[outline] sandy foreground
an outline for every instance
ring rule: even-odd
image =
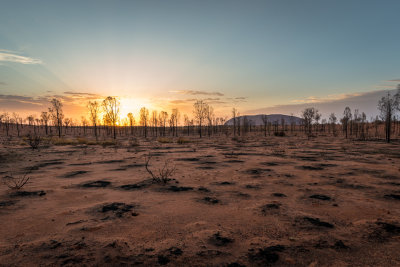
[[[73,146],[53,146],[35,151],[26,146],[12,146],[1,149],[1,176],[12,174],[18,176],[31,169],[29,182],[18,193],[4,185],[0,185],[0,266],[147,266],[151,265],[188,266],[400,266],[400,145],[380,142],[359,142],[327,137],[308,140],[303,137],[249,137],[242,143],[223,137],[206,138],[188,144],[160,143],[154,140],[140,140],[140,145],[136,147]],[[149,174],[145,168],[143,155],[150,152],[154,155],[149,165],[152,170],[160,169],[169,158],[177,170],[166,185],[152,183]]]

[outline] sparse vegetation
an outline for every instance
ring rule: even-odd
[[[145,160],[145,166],[146,170],[151,176],[153,180],[153,182],[165,184],[169,181],[174,172],[175,172],[176,166],[172,164],[170,159],[164,161],[163,167],[159,168],[154,171],[153,172],[150,168],[150,161],[153,155],[149,154],[144,156]]]
[[[10,175],[4,176],[2,179],[4,184],[8,187],[13,190],[18,190],[22,188],[30,179],[29,175],[28,177],[29,172],[27,172],[21,176],[14,176],[11,172]]]
[[[34,150],[34,149],[38,149],[40,144],[42,140],[40,136],[36,135],[32,135],[30,133],[27,137],[30,147]]]

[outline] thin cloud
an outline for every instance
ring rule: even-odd
[[[353,94],[347,94],[337,95],[336,99],[335,97],[318,98],[312,97],[305,98],[315,102],[300,102],[282,105],[278,105],[257,109],[248,110],[243,113],[250,114],[284,114],[288,115],[292,113],[296,115],[300,116],[302,110],[308,107],[314,107],[318,109],[324,117],[330,116],[328,115],[333,112],[339,116],[343,115],[343,109],[347,106],[353,110],[358,109],[362,112],[366,113],[368,118],[373,117],[379,114],[377,107],[377,103],[381,97],[385,96],[388,90],[378,90],[376,91],[355,93]],[[393,94],[398,91],[392,89],[388,91]]]
[[[193,95],[202,95],[219,96],[224,96],[224,94],[219,92],[210,92],[206,91],[188,90],[177,90],[175,91],[171,91],[171,92],[180,94]]]
[[[0,62],[11,62],[25,64],[42,64],[43,62],[39,59],[23,56],[17,54],[6,50],[0,50]]]
[[[83,100],[81,99],[90,100],[94,100],[103,98],[105,97],[98,94],[82,92],[77,92],[67,91],[62,93],[65,95],[59,97],[70,101],[75,100]]]
[[[394,79],[393,80],[389,80],[386,82],[400,82],[400,79]]]
[[[347,99],[347,98],[359,96],[363,94],[364,93],[354,93],[350,94],[345,94],[329,95],[325,97],[320,97],[312,96],[306,97],[308,98],[292,100],[291,103],[297,104],[306,103],[321,103],[339,100]]]
[[[181,100],[172,100],[168,102],[171,104],[178,104],[176,105],[184,104],[188,104],[189,102],[193,102],[197,100],[195,99],[185,99]]]

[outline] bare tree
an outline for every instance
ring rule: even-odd
[[[163,130],[163,136],[165,136],[166,126],[166,122],[168,117],[168,113],[164,111],[161,111],[159,115],[159,118],[160,126],[162,126]]]
[[[63,123],[64,116],[62,108],[63,105],[62,105],[61,101],[55,98],[54,97],[51,101],[52,106],[53,107],[49,108],[49,114],[50,112],[54,123],[58,130],[59,138],[61,138],[62,127]]]
[[[190,126],[191,124],[189,118],[185,113],[184,115],[184,124],[187,128],[186,127],[187,133],[188,137],[190,133]]]
[[[177,108],[173,108],[170,117],[170,124],[169,122],[172,131],[172,135],[174,136],[178,136],[178,122],[180,118],[181,115],[178,109]]]
[[[335,114],[333,113],[331,113],[329,117],[329,119],[330,129],[331,129],[333,134],[335,135],[336,133],[336,126],[337,118]]]
[[[158,132],[157,133],[158,121],[158,114],[156,110],[153,110],[151,114],[152,114],[151,117],[151,122],[152,126],[153,136],[155,135],[157,138]]]
[[[211,136],[212,131],[212,127],[214,116],[215,118],[214,114],[214,111],[213,106],[212,108],[209,104],[207,107],[206,114],[206,118],[208,122],[208,135]]]
[[[131,135],[133,135],[133,126],[135,125],[135,121],[134,117],[132,113],[128,113],[127,115],[129,123],[129,124],[131,131]]]
[[[352,116],[351,109],[348,107],[346,107],[343,114],[344,115],[342,119],[341,119],[343,130],[344,133],[345,131],[345,137],[348,138],[348,126],[350,119],[351,121]]]
[[[94,102],[89,101],[87,107],[89,111],[89,114],[90,120],[94,128],[94,132],[96,140],[96,141],[98,140],[97,123],[99,119],[100,107],[99,103],[96,101],[92,101]]]
[[[194,104],[194,111],[193,111],[195,119],[197,120],[199,127],[199,133],[200,139],[202,136],[202,128],[203,122],[207,116],[208,104],[206,103],[202,100],[197,100]]]
[[[317,133],[319,130],[319,120],[321,119],[321,115],[316,108],[315,111],[314,117],[316,129],[315,129]]]
[[[108,96],[107,98],[103,100],[103,107],[106,119],[112,125],[113,129],[113,134],[115,140],[116,138],[116,127],[119,117],[119,108],[120,104],[118,100],[114,97]]]
[[[233,107],[232,112],[233,126],[234,136],[236,136],[236,117],[238,116],[238,112],[236,108],[234,108]]]
[[[147,126],[149,118],[149,112],[147,108],[143,107],[140,110],[140,123],[143,128],[144,132],[144,136],[147,137]]]
[[[20,124],[22,120],[22,119],[18,114],[14,112],[12,115],[13,115],[14,123],[15,121],[17,131],[17,135],[20,136]]]
[[[41,119],[44,125],[45,125],[45,130],[47,136],[48,134],[48,123],[50,119],[50,115],[49,113],[44,111],[44,112],[41,113]]]
[[[312,123],[315,118],[315,114],[319,111],[314,108],[313,107],[311,108],[305,108],[307,109],[303,110],[302,115],[303,121],[304,119],[305,130],[309,137],[312,133]]]
[[[391,131],[392,117],[397,110],[400,110],[400,86],[398,86],[399,90],[399,92],[393,96],[392,96],[388,91],[387,96],[381,98],[378,103],[378,109],[379,109],[381,113],[380,118],[385,121],[385,138],[388,143],[390,142],[391,138]]]

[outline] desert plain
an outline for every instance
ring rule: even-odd
[[[272,136],[249,135],[238,138],[219,136],[187,139],[185,143],[177,143],[177,138],[158,140],[154,138],[139,138],[133,146],[123,139],[115,146],[76,144],[58,146],[54,145],[34,150],[17,142],[10,142],[1,148],[1,176],[26,174],[31,178],[21,190],[13,190],[4,185],[0,186],[0,266],[221,266],[400,266],[400,147],[398,142],[386,143],[382,141],[360,141],[324,136],[309,139],[303,135],[282,137]],[[176,170],[166,182],[154,182],[146,167],[146,160],[152,155],[147,167],[155,173],[167,163]]]

